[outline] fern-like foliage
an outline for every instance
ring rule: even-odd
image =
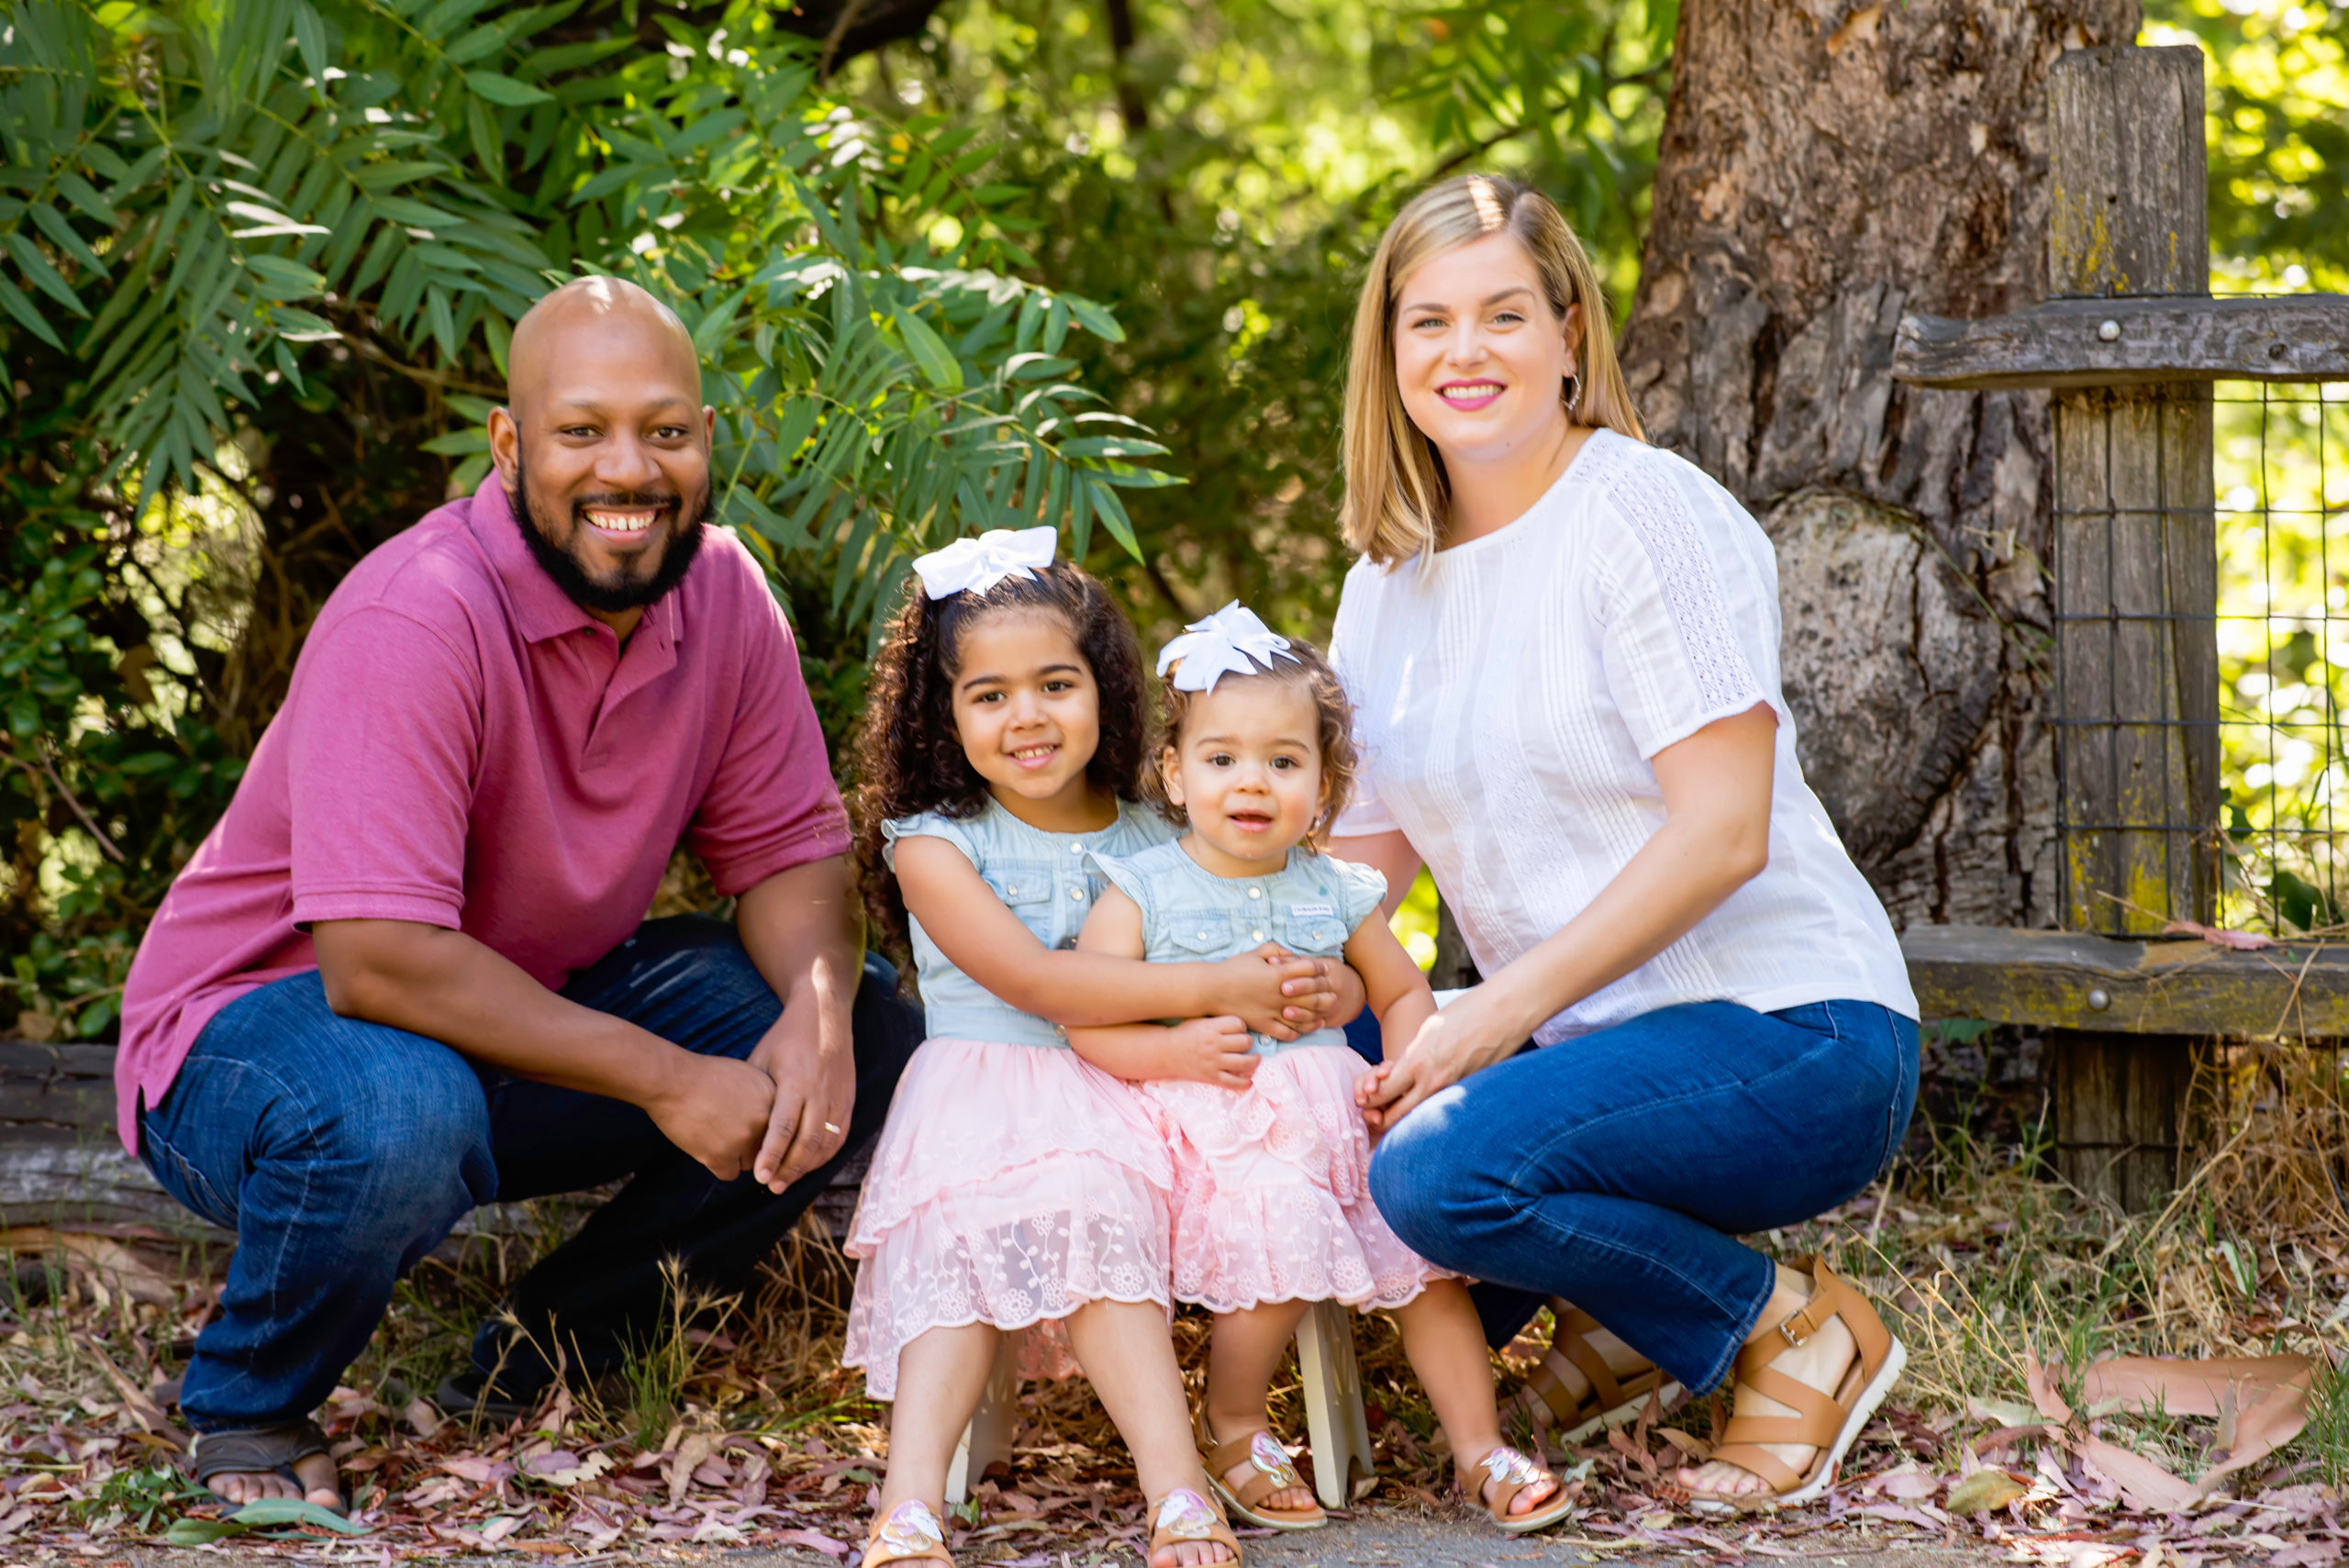
[[[202,4],[0,0],[0,331],[21,330],[70,355],[80,377],[70,386],[0,390],[72,410],[121,486],[195,485],[262,381],[295,384],[320,349],[394,356],[407,373],[439,382],[468,425],[433,442],[468,482],[485,471],[484,399],[461,391],[484,351],[501,371],[513,320],[551,285],[584,270],[624,272],[674,302],[694,334],[720,423],[716,471],[721,516],[756,538],[772,564],[832,562],[835,606],[863,618],[900,580],[908,553],[965,530],[1052,520],[1081,553],[1096,523],[1132,548],[1119,489],[1175,482],[1138,461],[1163,453],[1127,419],[1097,409],[1059,351],[1071,329],[1120,336],[1107,310],[1019,280],[1020,189],[982,181],[994,151],[941,119],[877,124],[827,96],[809,45],[774,30],[765,8],[744,0],[707,34],[662,14],[663,49],[647,49],[635,0],[511,6],[483,0],[207,0]]]

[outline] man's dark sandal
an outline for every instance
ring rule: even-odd
[[[274,1427],[197,1433],[192,1452],[196,1482],[206,1486],[214,1476],[233,1473],[278,1474],[295,1485],[306,1497],[308,1490],[293,1467],[297,1460],[330,1452],[325,1433],[315,1421],[308,1418]],[[337,1515],[349,1513],[347,1497],[330,1507]]]

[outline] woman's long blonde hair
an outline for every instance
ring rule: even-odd
[[[1505,228],[1520,242],[1535,265],[1553,317],[1563,319],[1571,306],[1582,306],[1581,339],[1574,356],[1582,388],[1573,419],[1644,440],[1614,346],[1612,326],[1598,275],[1582,245],[1555,205],[1538,190],[1502,176],[1474,174],[1453,178],[1425,190],[1402,207],[1383,236],[1361,290],[1352,342],[1343,431],[1346,495],[1340,520],[1346,544],[1386,566],[1437,549],[1448,515],[1451,493],[1441,458],[1405,411],[1395,372],[1395,321],[1401,285],[1417,268],[1442,253]]]

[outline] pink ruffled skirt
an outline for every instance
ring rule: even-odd
[[[1176,1299],[1222,1313],[1284,1300],[1334,1300],[1364,1309],[1398,1307],[1416,1297],[1432,1279],[1455,1277],[1421,1259],[1397,1238],[1376,1210],[1366,1185],[1371,1144],[1353,1092],[1367,1063],[1345,1047],[1306,1046],[1264,1058],[1244,1092],[1191,1081],[1152,1081],[1141,1086],[1167,1126],[1174,1172],[1173,1293]]]
[[[842,1362],[864,1369],[872,1398],[894,1399],[901,1349],[928,1329],[982,1322],[1022,1333],[1019,1356],[1022,1377],[1064,1377],[1077,1371],[1062,1319],[1094,1299],[1168,1304],[1169,1154],[1152,1111],[1135,1089],[1063,1050],[952,1039],[930,1039],[917,1051],[899,1082],[866,1177],[845,1251],[859,1261]]]

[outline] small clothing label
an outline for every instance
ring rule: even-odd
[[[1293,918],[1321,917],[1334,917],[1336,913],[1335,906],[1328,902],[1296,903],[1289,906],[1287,913]]]

